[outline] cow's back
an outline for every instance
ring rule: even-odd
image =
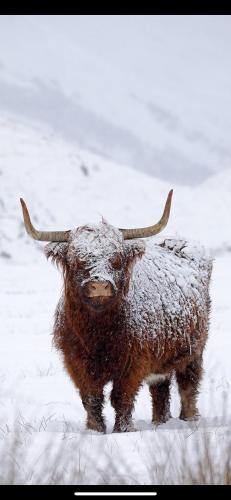
[[[209,309],[209,294],[208,290],[212,266],[212,260],[204,248],[181,240],[166,240],[159,244],[157,244],[150,240],[147,244],[146,252],[142,259],[135,265],[126,302],[127,306],[127,319],[131,335],[137,337],[141,343],[146,340],[153,340],[157,339],[159,344],[168,340],[175,341],[189,339],[193,332],[202,331],[207,328]]]

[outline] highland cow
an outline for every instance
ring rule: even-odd
[[[97,225],[86,225],[70,231],[60,232],[40,232],[33,227],[25,203],[21,200],[26,230],[34,239],[51,242],[45,247],[45,254],[62,267],[64,282],[64,291],[56,310],[54,330],[54,341],[57,348],[62,352],[66,369],[80,393],[83,405],[87,413],[87,427],[104,433],[106,428],[102,413],[104,401],[103,391],[106,383],[112,381],[111,403],[115,410],[114,432],[133,430],[132,414],[135,398],[143,382],[148,382],[152,401],[152,420],[155,425],[166,422],[170,417],[170,388],[171,378],[175,374],[181,399],[180,419],[189,420],[198,418],[197,399],[202,372],[202,356],[207,337],[210,302],[209,295],[209,285],[212,267],[211,259],[202,248],[190,244],[186,241],[165,239],[158,244],[150,237],[160,232],[167,224],[170,212],[172,193],[170,190],[160,222],[147,228],[129,229],[117,229],[103,220]],[[149,237],[145,246],[145,237]]]

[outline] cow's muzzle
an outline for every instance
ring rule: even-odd
[[[82,291],[84,299],[89,303],[92,307],[101,309],[113,301],[115,297],[115,289],[113,285],[110,281],[102,281],[97,280],[85,282],[82,286]]]

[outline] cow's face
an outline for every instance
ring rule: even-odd
[[[45,252],[48,257],[52,257],[57,263],[61,264],[65,273],[65,278],[74,294],[84,303],[90,308],[98,312],[116,304],[120,297],[127,293],[132,268],[137,258],[141,258],[145,250],[145,246],[143,240],[124,240],[121,232],[104,221],[97,225],[86,225],[70,232],[70,236],[68,242],[64,243],[49,243],[45,248]]]

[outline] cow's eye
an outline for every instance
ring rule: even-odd
[[[84,268],[86,263],[85,262],[85,261],[78,258],[77,259],[77,263],[78,267],[82,269],[83,268]]]
[[[122,265],[122,260],[120,256],[118,255],[116,255],[111,261],[111,263],[114,269],[118,270],[121,269]]]

